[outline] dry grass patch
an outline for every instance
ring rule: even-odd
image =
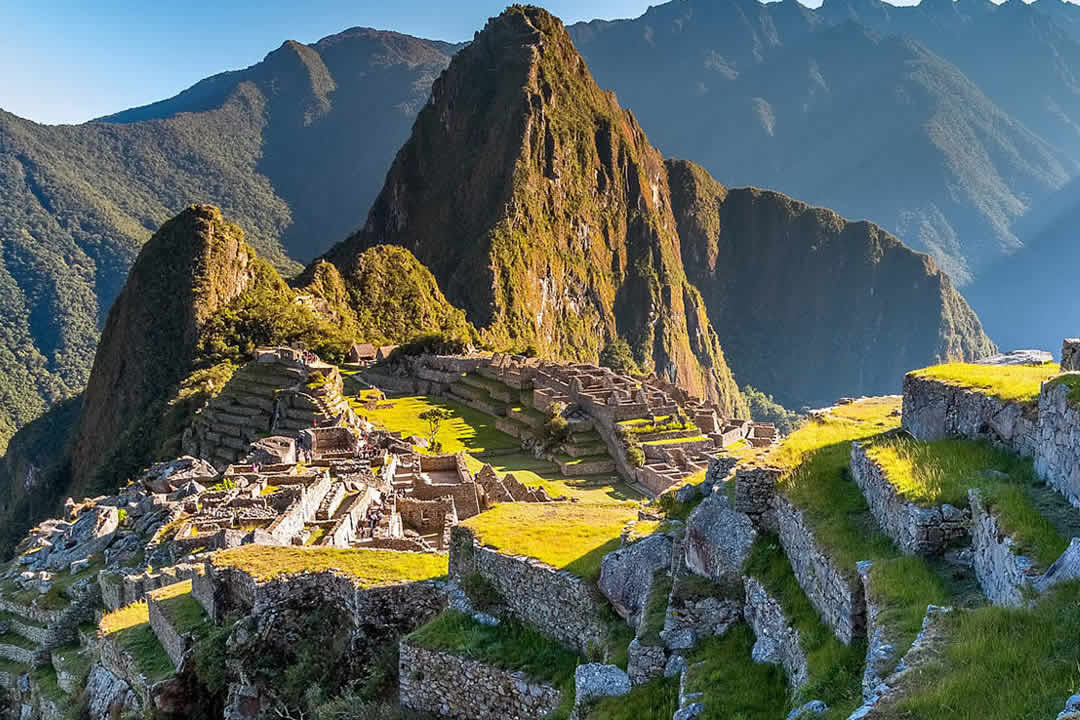
[[[950,363],[930,367],[912,372],[912,376],[937,380],[947,384],[977,391],[997,398],[1005,402],[1033,403],[1037,402],[1042,383],[1059,374],[1060,366],[1054,362],[1041,365],[1003,366],[984,365],[965,363]]]
[[[351,549],[312,547],[285,547],[249,545],[218,552],[211,560],[216,567],[232,567],[247,573],[259,582],[268,581],[281,576],[309,572],[339,571],[355,578],[362,587],[368,587],[425,580],[443,576],[447,573],[447,558],[443,555],[370,549]]]
[[[631,504],[562,503],[506,503],[465,521],[462,525],[470,529],[480,543],[492,546],[507,554],[529,556],[557,568],[565,569],[582,578],[594,580],[599,576],[600,564],[603,555],[618,547],[620,535],[626,524],[637,518],[637,507]]]

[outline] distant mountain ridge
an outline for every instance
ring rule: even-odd
[[[0,326],[0,450],[14,432],[55,403],[83,390],[106,314],[119,292],[140,247],[162,223],[193,202],[214,202],[237,223],[260,255],[288,274],[361,225],[398,146],[407,136],[416,111],[426,101],[431,81],[446,65],[455,46],[357,27],[308,46],[288,41],[253,67],[213,76],[171,99],[76,126],[42,126],[0,111],[0,313],[6,319]]]

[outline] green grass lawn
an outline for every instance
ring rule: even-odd
[[[437,407],[449,410],[453,416],[442,424],[436,438],[442,445],[441,453],[455,453],[460,451],[481,452],[488,450],[516,449],[520,447],[520,441],[498,430],[495,425],[495,418],[448,399],[429,396],[402,396],[387,398],[392,408],[376,410],[360,408],[356,411],[374,424],[391,431],[399,431],[406,437],[413,435],[427,438],[429,432],[427,422],[418,417],[426,410]]]
[[[670,720],[679,707],[678,698],[679,685],[678,676],[668,678],[659,678],[633,688],[628,695],[602,699],[596,702],[587,715],[587,720]]]
[[[703,666],[693,667],[688,674],[687,692],[703,692],[705,711],[700,717],[704,720],[777,720],[786,716],[785,710],[788,700],[788,688],[782,670],[775,665],[752,663],[751,652],[755,640],[752,632],[746,624],[737,624],[722,636],[706,639],[688,659],[691,663],[704,662]]]
[[[618,547],[620,534],[627,523],[637,518],[637,506],[630,503],[614,504],[580,503],[504,503],[461,523],[470,529],[480,543],[492,546],[507,554],[529,556],[589,580],[596,580],[599,576],[601,561],[604,555]]]
[[[1041,365],[1005,366],[984,365],[964,363],[950,363],[933,366],[912,372],[913,376],[939,380],[947,384],[975,390],[1007,402],[1033,403],[1037,401],[1043,382],[1060,373],[1060,366],[1054,362]]]
[[[336,570],[355,577],[361,586],[368,587],[404,582],[411,582],[441,577],[447,573],[447,557],[443,555],[371,549],[309,548],[247,545],[216,553],[212,561],[217,567],[234,567],[244,571],[260,582],[287,574]]]
[[[634,491],[614,476],[598,481],[596,477],[581,476],[577,477],[562,475],[557,465],[524,453],[516,453],[480,459],[465,455],[469,470],[475,474],[485,463],[490,464],[501,475],[512,472],[516,479],[528,486],[543,488],[551,497],[566,496],[586,502],[604,502],[641,499],[641,495]]]
[[[151,591],[150,596],[157,602],[158,606],[175,630],[180,634],[191,633],[199,634],[208,629],[207,619],[201,606],[192,595],[192,581],[188,580]]]
[[[820,449],[870,437],[900,427],[900,417],[892,412],[899,410],[902,402],[900,398],[887,397],[883,398],[872,398],[836,408],[823,418],[810,420],[762,456],[764,462],[785,469],[792,469],[800,465],[806,457]]]
[[[939,659],[912,675],[911,691],[893,707],[877,717],[893,720],[936,720],[943,717],[952,720],[1025,720],[1058,717],[1066,699],[1077,691],[1080,677],[1080,580],[1057,585],[1044,595],[1033,610],[987,607],[972,611],[951,614],[945,618],[948,640]]]

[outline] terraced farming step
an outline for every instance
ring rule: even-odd
[[[616,473],[616,463],[608,454],[603,455],[587,456],[583,457],[557,456],[555,460],[564,476],[587,476]]]

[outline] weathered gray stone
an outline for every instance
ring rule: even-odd
[[[89,714],[92,720],[107,720],[120,716],[127,711],[136,711],[139,707],[138,698],[126,682],[101,665],[95,664],[91,669],[87,678],[85,696],[87,702]]]
[[[697,574],[719,582],[732,582],[740,577],[742,567],[757,536],[757,532],[749,516],[732,509],[726,498],[714,494],[704,499],[688,518],[686,540],[686,566]]]
[[[705,707],[703,703],[697,702],[698,703],[693,703],[677,711],[673,716],[673,720],[692,720],[700,716],[705,711]]]
[[[627,672],[634,686],[643,684],[664,674],[667,658],[664,646],[643,645],[637,637],[628,646],[628,657]]]
[[[1010,365],[1039,365],[1052,362],[1054,357],[1049,351],[1030,349],[1011,351],[1007,353],[999,353],[984,359],[975,361],[976,364],[1005,366]]]
[[[815,700],[807,703],[800,707],[795,709],[787,716],[786,720],[807,720],[815,716],[823,715],[828,711],[828,707],[823,701]]]
[[[684,656],[679,654],[673,654],[670,658],[664,668],[663,675],[666,679],[680,674],[687,669],[688,665]]]
[[[607,554],[602,560],[598,587],[619,614],[636,628],[640,621],[642,612],[645,608],[655,573],[671,566],[672,539],[665,535],[653,535]]]
[[[1064,371],[1080,371],[1080,339],[1076,338],[1067,338],[1063,340],[1063,346],[1061,360],[1061,369]]]
[[[211,464],[201,459],[190,456],[184,456],[173,460],[154,464],[140,477],[139,482],[151,492],[166,494],[188,481],[194,479],[204,480],[208,478],[215,477],[218,473]]]
[[[614,665],[591,663],[577,666],[575,673],[575,715],[590,703],[603,698],[624,696],[629,693],[632,685],[629,675],[620,668]]]
[[[1068,402],[1069,389],[1065,384],[1049,383],[1044,386],[1039,398],[1037,444],[1035,455],[1035,469],[1037,474],[1067,498],[1074,505],[1080,508],[1080,410]]]
[[[799,632],[792,625],[779,601],[771,595],[758,579],[749,576],[745,580],[745,619],[757,638],[752,650],[753,662],[773,664],[782,666],[788,679],[790,689],[794,692],[807,683],[809,674],[807,657],[800,644]]]

